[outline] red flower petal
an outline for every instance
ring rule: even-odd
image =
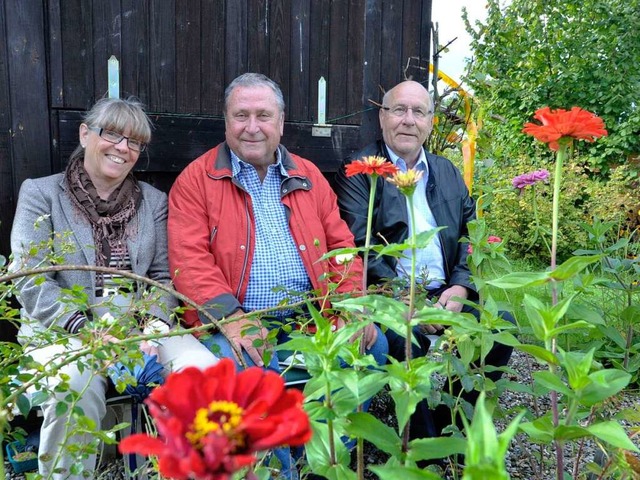
[[[166,444],[157,438],[151,437],[145,434],[133,434],[123,439],[119,444],[118,449],[123,454],[135,453],[148,456],[150,455],[157,456],[163,454],[166,449]]]
[[[589,112],[578,107],[574,107],[569,111],[562,109],[552,110],[548,107],[544,107],[535,112],[534,118],[541,124],[531,123],[524,124],[523,132],[533,136],[540,141],[548,144],[552,150],[559,150],[559,140],[563,138],[572,138],[584,140],[591,142],[600,137],[608,135],[603,120],[597,116]]]
[[[253,367],[237,374],[234,362],[227,358],[204,371],[188,369],[169,375],[164,385],[156,388],[147,401],[150,413],[156,423],[158,438],[139,434],[121,442],[121,450],[158,456],[160,473],[167,477],[178,479],[227,480],[236,471],[256,463],[254,452],[285,445],[301,445],[311,437],[310,421],[302,408],[304,398],[299,390],[285,390],[284,381],[278,374]],[[233,412],[230,418],[219,412]]]
[[[360,160],[354,161],[347,165],[345,170],[347,178],[358,174],[375,175],[383,177],[395,174],[398,170],[396,166],[383,157],[370,156]]]

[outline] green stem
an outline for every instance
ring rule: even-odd
[[[560,145],[556,157],[553,192],[552,223],[551,269],[551,271],[555,270],[557,259],[557,248],[560,190],[562,178],[563,166],[571,139],[560,139]],[[558,440],[555,441],[556,451],[556,474],[557,480],[563,480],[563,443]],[[558,395],[558,391],[551,391],[551,403],[554,428],[559,426],[559,416]],[[551,285],[552,291],[552,304],[557,306],[558,300],[558,289],[554,280]],[[554,356],[557,350],[557,338],[553,337],[551,341],[550,349]],[[552,373],[556,370],[553,365],[548,365]]]
[[[368,271],[368,262],[371,236],[373,213],[375,197],[375,193],[378,175],[373,173],[371,176],[371,180],[367,218],[367,222],[365,240],[363,260],[362,289],[363,294],[367,291]]]
[[[413,212],[413,195],[407,195],[407,199],[411,230],[411,262],[410,283],[409,304],[406,324],[405,347],[405,358],[408,369],[412,356],[412,346],[411,342],[412,336],[412,332],[411,321],[415,306],[416,274],[416,231],[415,218]],[[402,449],[405,453],[408,448],[410,428],[410,421],[405,426],[403,432]]]
[[[362,293],[366,295],[368,284],[368,265],[371,236],[373,213],[375,196],[378,174],[371,174],[371,181],[368,208],[364,250],[363,261],[362,286]],[[364,453],[363,438],[358,436],[356,446],[357,470],[357,476],[358,480],[364,480]],[[361,339],[360,346],[360,355],[364,355],[365,351],[364,339]],[[357,408],[358,413],[362,411],[362,404],[359,404]]]
[[[542,229],[539,219],[539,215],[537,205],[537,198],[535,185],[533,185],[531,191],[532,189],[532,205],[536,230],[536,238],[542,230],[540,237],[548,251],[551,253],[551,248],[548,243],[547,239],[545,237],[545,233]],[[533,242],[530,248],[534,246]]]

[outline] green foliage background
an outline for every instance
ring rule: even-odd
[[[529,142],[521,132],[522,126],[540,107],[569,108],[575,105],[595,113],[605,121],[610,136],[591,145],[580,147],[587,153],[595,171],[606,171],[610,166],[621,163],[640,152],[640,108],[638,94],[640,83],[640,0],[514,0],[507,6],[501,9],[499,0],[487,0],[487,19],[472,26],[465,17],[475,60],[469,65],[467,83],[481,102],[485,113],[483,131],[491,137],[491,142],[480,145],[486,155],[507,158],[517,156]],[[532,146],[528,153],[536,153]]]

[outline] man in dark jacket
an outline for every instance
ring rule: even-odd
[[[427,90],[419,83],[405,80],[384,94],[379,116],[383,139],[366,147],[345,161],[336,178],[336,191],[341,214],[353,233],[357,245],[364,246],[365,240],[371,177],[363,174],[347,177],[344,167],[354,160],[373,155],[386,158],[402,171],[413,169],[424,172],[412,198],[417,234],[438,227],[443,227],[428,246],[419,250],[416,256],[417,274],[429,298],[434,299],[436,307],[456,312],[467,312],[479,317],[479,312],[459,300],[475,300],[479,297],[471,280],[467,260],[467,244],[458,241],[467,234],[467,223],[475,218],[475,202],[471,197],[459,171],[448,159],[427,153],[423,146],[433,127],[433,103]],[[405,242],[410,234],[408,202],[395,185],[377,178],[372,224],[371,244]],[[369,256],[368,271],[368,284],[379,284],[386,280],[406,276],[411,270],[411,258],[378,257],[374,252]],[[439,435],[452,416],[447,411],[431,415],[425,400],[419,406],[411,421],[411,438],[418,438]],[[424,325],[413,329],[421,348],[414,347],[414,356],[427,354],[430,342],[427,335],[442,334],[443,327],[439,325]],[[497,366],[507,365],[512,348],[496,343],[485,360],[487,364]],[[400,361],[404,359],[404,339],[389,329],[387,335],[391,355]],[[473,404],[476,400],[477,392],[467,392],[462,396]],[[496,381],[500,372],[491,372],[488,376]],[[514,321],[508,313],[503,313],[503,319]]]

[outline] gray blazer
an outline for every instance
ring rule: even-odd
[[[50,256],[61,257],[65,264],[84,265],[95,265],[95,249],[90,222],[71,204],[62,173],[42,178],[25,180],[21,187],[11,235],[12,262],[10,266],[11,271],[50,265]],[[22,325],[19,336],[30,336],[31,330],[39,330],[55,325],[62,327],[77,309],[59,300],[63,297],[62,289],[70,289],[74,285],[83,287],[90,304],[96,304],[95,272],[83,271],[64,271],[51,273],[41,276],[24,277],[15,281],[18,299],[22,307]],[[132,233],[127,240],[132,272],[169,285],[166,225],[167,217],[167,195],[144,182],[139,182],[142,192],[142,200],[138,210],[130,223]],[[149,309],[149,313],[172,325],[171,310],[177,306],[177,300],[171,294],[163,293],[160,303]],[[136,294],[139,298],[145,289],[139,287]]]

